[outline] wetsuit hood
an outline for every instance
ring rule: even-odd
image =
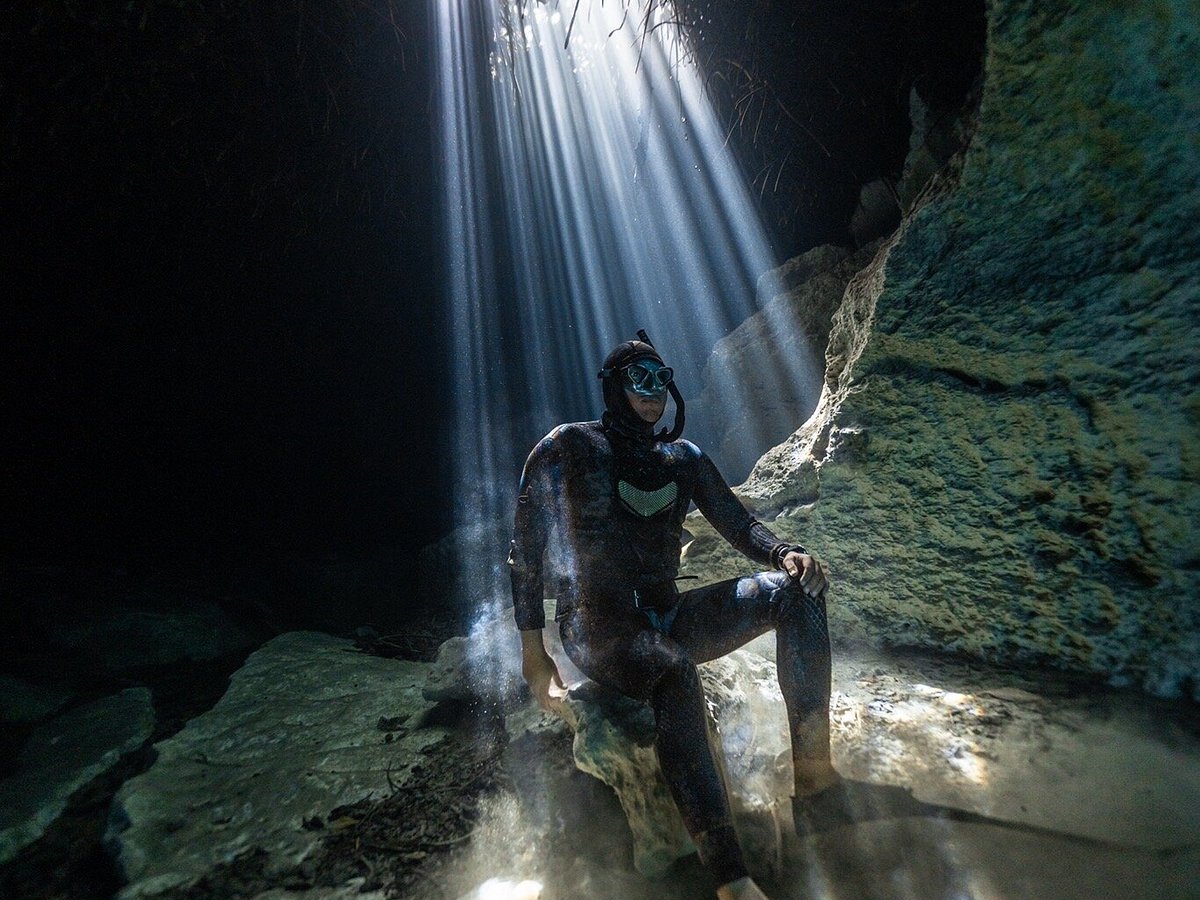
[[[606,409],[601,421],[605,428],[625,437],[644,440],[660,440],[669,442],[677,439],[683,431],[683,401],[673,380],[667,387],[676,404],[676,418],[674,428],[669,430],[664,428],[656,434],[652,423],[645,422],[631,407],[625,395],[622,380],[622,372],[625,367],[637,361],[653,360],[661,365],[665,365],[661,356],[649,341],[644,331],[638,331],[639,340],[624,341],[615,347],[608,355],[599,374]]]

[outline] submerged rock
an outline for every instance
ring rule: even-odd
[[[231,679],[229,690],[213,709],[190,721],[178,734],[155,745],[159,757],[148,771],[128,781],[116,795],[108,838],[130,883],[121,896],[144,896],[192,882],[211,869],[256,846],[266,851],[267,869],[284,870],[300,861],[321,837],[320,825],[332,808],[401,786],[424,749],[445,736],[445,728],[417,726],[434,704],[420,696],[428,664],[375,657],[355,652],[352,642],[317,633],[299,632],[278,636],[251,655]]]
[[[20,751],[17,772],[0,783],[0,863],[8,862],[24,847],[42,835],[46,829],[66,808],[68,799],[75,791],[114,766],[122,756],[141,747],[150,737],[155,722],[150,693],[146,688],[130,688],[119,693],[72,709],[37,728]]]
[[[429,698],[500,702],[508,712],[506,726],[510,741],[510,755],[522,747],[545,747],[539,736],[568,728],[573,732],[572,753],[575,767],[609,785],[617,795],[633,836],[635,866],[644,876],[659,877],[678,859],[695,851],[662,775],[654,748],[654,717],[649,705],[618,694],[586,679],[566,656],[553,623],[554,601],[547,600],[546,644],[570,692],[559,710],[562,719],[544,714],[529,700],[522,700],[519,637],[511,618],[485,619],[468,638],[455,638],[445,643],[424,690]],[[712,739],[728,778],[733,804],[737,812],[756,813],[771,809],[778,799],[790,793],[791,776],[786,719],[772,661],[746,648],[698,668],[708,701]],[[491,682],[484,676],[501,671],[510,673],[507,682]],[[494,648],[504,648],[502,661],[494,662]]]
[[[648,877],[661,877],[676,860],[695,851],[661,773],[654,747],[654,715],[647,705],[613,693],[589,682],[571,690],[564,706],[564,718],[575,733],[572,752],[577,767],[614,788],[633,834],[635,868]],[[767,812],[772,815],[778,802],[790,795],[792,777],[786,719],[773,664],[754,653],[740,650],[699,667],[709,712],[710,742],[724,770],[734,814]],[[745,849],[759,858],[772,858],[778,848],[758,846],[753,840],[761,835],[741,833]]]
[[[1044,664],[1134,681],[1162,695],[1200,694],[1200,529],[1200,359],[1194,351],[1200,332],[1200,150],[1193,138],[1200,75],[1192,62],[1200,42],[1200,25],[1189,2],[1087,6],[1059,2],[1035,6],[1000,1],[989,5],[988,55],[978,128],[957,175],[942,173],[929,202],[911,216],[848,287],[832,324],[820,406],[804,426],[761,459],[740,491],[782,536],[803,542],[830,562],[830,624],[835,635],[962,652],[987,659]],[[730,574],[731,561],[716,542],[699,540],[689,551],[688,570],[715,579]]]
[[[440,646],[437,659],[430,668],[422,691],[426,699],[436,701],[452,700],[479,703],[504,709],[512,709],[524,702],[527,692],[521,670],[521,638],[509,609],[489,610],[472,624],[469,635],[450,638]],[[543,632],[551,655],[557,662],[565,685],[582,683],[586,678],[565,655],[557,627],[553,627],[556,605],[553,599],[544,600],[545,619],[550,626]]]
[[[826,346],[835,313],[850,279],[871,260],[872,247],[856,251],[827,244],[813,249],[761,277],[758,288],[762,308],[716,344],[703,372],[704,390],[688,405],[689,433],[720,435],[715,446],[704,448],[721,460],[723,475],[732,482],[742,480],[764,451],[788,436],[812,412],[821,394],[822,349]]]

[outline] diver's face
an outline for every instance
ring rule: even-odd
[[[656,423],[663,415],[666,405],[666,392],[653,396],[644,396],[626,388],[624,392],[632,410],[644,421],[651,424]]]

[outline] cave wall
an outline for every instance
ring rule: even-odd
[[[1163,694],[1200,696],[1200,549],[1195,524],[1200,518],[1200,365],[1196,348],[1200,330],[1200,82],[1196,69],[1200,7],[1194,2],[1072,3],[992,0],[978,128],[958,171],[942,177],[943,190],[914,214],[847,289],[830,337],[825,384],[818,410],[802,428],[762,458],[739,491],[782,534],[800,539],[828,561],[834,577],[829,616],[835,636],[866,638],[883,644],[946,649],[1003,662],[1045,664],[1093,673]],[[699,524],[685,569],[716,578],[735,566]]]

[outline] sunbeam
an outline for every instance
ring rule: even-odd
[[[756,290],[775,265],[763,227],[705,93],[701,77],[669,3],[653,0],[556,6],[512,0],[436,0],[443,220],[451,347],[455,556],[474,616],[467,659],[484,684],[505,679],[505,613],[509,595],[501,534],[510,519],[520,463],[525,450],[557,423],[595,418],[600,396],[595,377],[606,349],[646,328],[672,366],[686,396],[700,394],[704,368],[716,342],[758,309]],[[808,386],[815,399],[818,373],[808,357],[777,362],[779,354],[763,354],[755,379]],[[707,391],[724,410],[747,401],[740,379],[726,377]],[[749,426],[737,451],[764,452],[764,435]],[[704,416],[687,436],[716,450],[716,435],[705,435]]]
[[[557,422],[594,418],[599,398],[594,374],[606,349],[645,326],[673,367],[686,397],[699,394],[704,366],[716,342],[756,310],[756,284],[775,265],[763,227],[703,88],[703,82],[669,4],[656,1],[556,6],[494,0],[437,0],[440,131],[448,299],[453,326],[455,521],[460,526],[504,521],[511,507],[513,486],[523,452]],[[481,611],[496,612],[506,594],[498,554],[465,545],[459,553]],[[819,384],[813,360],[805,357],[755,377]],[[743,400],[737,380],[720,386],[722,408]],[[717,451],[702,425],[687,436]],[[762,453],[761,435],[746,433],[743,441]]]

